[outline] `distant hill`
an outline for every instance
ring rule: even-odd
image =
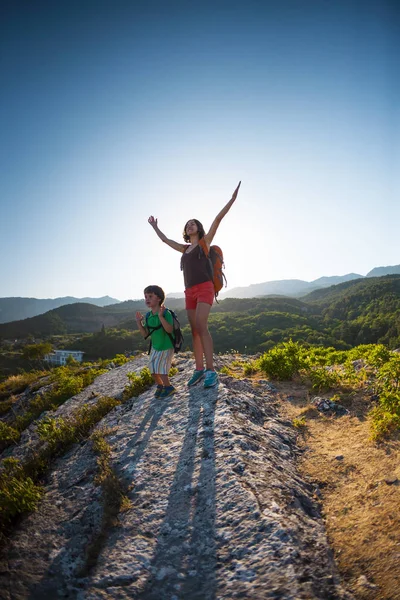
[[[378,277],[367,277],[354,281],[344,283],[325,289],[319,289],[302,298],[302,301],[320,311],[322,318],[336,338],[352,346],[359,344],[374,343],[382,343],[394,348],[400,347],[400,275],[395,274]]]
[[[350,298],[357,298],[356,303],[360,301],[361,297],[367,300],[368,303],[373,301],[385,294],[394,294],[400,300],[400,275],[389,275],[381,277],[364,277],[360,279],[339,284],[327,288],[315,290],[300,299],[307,304],[318,305],[322,307],[329,306],[339,301],[348,303]]]
[[[361,278],[362,275],[352,273],[342,276],[322,277],[311,282],[295,279],[285,280],[281,280],[265,282],[244,287],[239,287],[219,293],[221,298],[248,298],[260,296],[275,295],[282,295],[296,297],[300,297],[312,291],[313,290],[351,280]]]
[[[242,287],[237,287],[220,293],[220,298],[247,298],[271,295],[282,295],[296,297],[302,297],[314,290],[328,287],[349,281],[360,279],[364,279],[364,276],[356,273],[351,273],[341,276],[329,276],[321,277],[310,282],[296,279],[269,281]],[[365,277],[376,277],[393,274],[400,274],[400,265],[384,267],[376,267],[369,272]],[[182,295],[174,294],[170,296],[179,297]]]
[[[34,317],[65,305],[76,303],[89,303],[96,306],[103,307],[121,302],[118,300],[107,296],[99,298],[88,298],[62,297],[51,299],[42,299],[19,297],[14,297],[0,298],[0,323],[4,323]]]
[[[136,311],[147,312],[144,300],[131,300],[102,307],[87,303],[71,303],[37,316],[26,319],[0,324],[0,338],[9,339],[27,338],[28,336],[39,337],[69,333],[93,333],[101,330],[103,324],[106,328],[117,327],[136,328],[135,317]],[[171,299],[167,305],[172,309],[177,309],[183,307],[184,301]]]
[[[377,267],[373,269],[368,273],[367,273],[366,277],[377,277],[392,274],[400,274],[400,265],[394,265],[396,266]]]

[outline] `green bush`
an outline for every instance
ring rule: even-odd
[[[340,376],[337,372],[333,370],[329,370],[323,366],[318,368],[310,369],[306,371],[306,376],[311,383],[312,389],[318,391],[326,391],[340,384]]]
[[[51,446],[64,445],[69,444],[77,440],[76,428],[67,420],[61,417],[56,418],[46,417],[37,423],[37,431],[39,438],[46,442]]]
[[[117,399],[110,397],[100,397],[96,403],[90,404],[85,404],[74,411],[70,418],[56,417],[58,418],[46,417],[37,423],[37,431],[40,438],[45,441],[52,447],[64,448],[70,444],[84,438],[93,426],[99,422],[107,413],[120,403]]]
[[[132,397],[137,397],[154,383],[152,376],[148,368],[143,368],[138,376],[135,372],[126,373],[130,383],[125,388],[123,396],[123,400],[126,400]]]
[[[293,375],[298,374],[301,368],[305,365],[305,361],[303,357],[303,349],[299,344],[290,340],[279,345],[265,353],[258,361],[258,366],[269,378],[285,380],[291,379]]]
[[[117,354],[112,360],[112,361],[115,365],[120,366],[126,363],[129,359],[123,354]]]
[[[369,414],[371,419],[370,428],[371,426],[371,438],[375,441],[379,441],[384,438],[389,437],[392,433],[400,428],[400,416],[387,410],[383,406],[379,405],[371,410]]]
[[[106,371],[103,369],[85,369],[65,366],[56,368],[52,373],[50,379],[54,386],[42,394],[37,394],[30,402],[27,410],[22,414],[17,416],[14,423],[15,428],[20,432],[24,430],[27,426],[45,411],[54,409],[89,385],[99,375]]]
[[[244,375],[247,376],[251,375],[257,372],[259,369],[257,361],[248,361],[243,364],[243,367]]]
[[[8,425],[2,421],[0,421],[0,448],[4,446],[4,441],[6,447],[9,443],[13,443],[18,441],[20,437],[20,432],[16,429]]]
[[[83,379],[80,375],[73,374],[75,373],[66,366],[64,367],[58,367],[53,373],[51,379],[55,386],[50,392],[54,401],[60,404],[65,400],[79,393],[84,388]]]
[[[9,411],[13,404],[15,400],[15,397],[12,395],[8,400],[0,401],[0,415],[4,415],[5,414]]]
[[[11,519],[17,515],[34,510],[42,495],[41,488],[35,484],[30,477],[25,477],[24,472],[19,463],[16,459],[10,458],[3,460],[2,465],[3,470],[0,473],[0,526],[4,527]]]

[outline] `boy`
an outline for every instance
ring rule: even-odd
[[[173,317],[163,304],[165,298],[165,294],[161,287],[153,285],[144,288],[144,293],[146,306],[150,309],[146,320],[140,312],[136,312],[136,321],[140,332],[143,337],[151,335],[151,350],[149,358],[149,369],[153,378],[157,385],[155,395],[156,398],[165,398],[175,393],[176,389],[171,384],[169,378],[169,373],[174,353],[173,343],[168,334],[172,334],[173,328]]]

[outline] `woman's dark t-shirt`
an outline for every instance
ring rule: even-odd
[[[190,252],[185,251],[182,256],[181,261],[181,266],[184,276],[184,284],[186,289],[195,285],[209,281],[212,281],[212,276],[210,272],[210,267],[209,260],[199,246],[196,247]]]

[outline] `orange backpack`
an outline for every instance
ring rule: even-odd
[[[222,270],[224,267],[223,255],[222,251],[220,247],[215,245],[210,246],[210,250],[208,251],[207,245],[203,237],[199,241],[199,245],[209,260],[211,269],[213,284],[214,286],[215,298],[218,303],[217,297],[219,292],[223,287],[225,281],[225,288],[227,284],[225,275]]]

